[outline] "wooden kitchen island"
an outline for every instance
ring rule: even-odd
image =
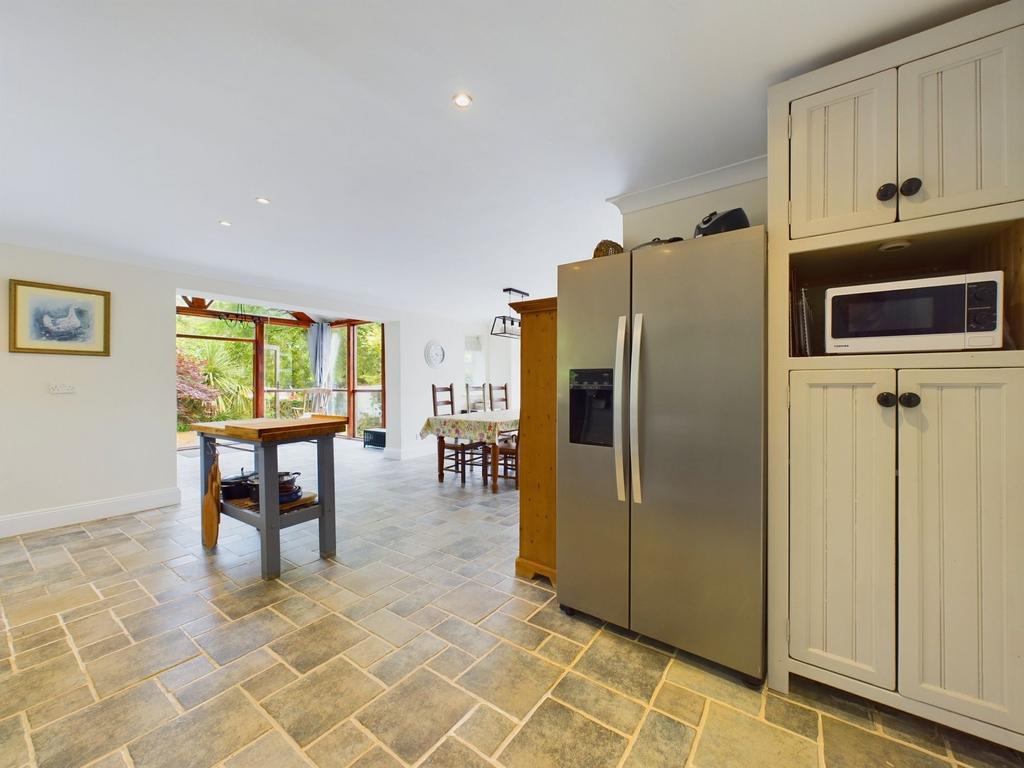
[[[336,550],[334,462],[334,440],[336,434],[347,429],[348,417],[313,416],[299,419],[278,419],[266,418],[192,424],[191,429],[199,433],[202,463],[201,472],[201,495],[203,503],[203,546],[209,548],[216,546],[219,515],[224,514],[258,529],[261,541],[261,572],[264,579],[278,578],[280,574],[280,533],[282,529],[315,519],[319,521],[319,548],[321,557],[332,557]],[[255,469],[259,480],[259,501],[254,503],[244,500],[227,501],[220,498],[218,473],[214,472],[218,443],[252,445]],[[313,441],[317,448],[317,492],[280,506],[278,491],[278,448],[281,444]]]

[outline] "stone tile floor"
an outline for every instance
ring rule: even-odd
[[[549,584],[515,579],[513,562],[517,547],[517,493],[507,489],[495,497],[475,485],[436,484],[430,459],[393,463],[349,443],[338,443],[338,552],[335,561],[320,561],[314,523],[285,532],[286,569],[279,582],[260,581],[256,532],[226,518],[215,554],[199,547],[198,459],[179,456],[183,505],[0,540],[0,604],[4,634],[0,650],[0,768],[90,766],[385,768],[389,766],[542,768],[548,766],[630,768],[783,766],[1024,768],[1022,755],[799,680],[788,697],[749,689],[728,674],[686,655],[585,617],[562,615]],[[312,447],[298,445],[282,451],[282,467],[311,471]],[[225,452],[224,472],[246,463],[247,455]]]

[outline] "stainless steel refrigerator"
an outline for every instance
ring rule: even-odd
[[[559,603],[701,656],[757,679],[765,675],[765,338],[766,240],[763,226],[675,243],[653,245],[625,253],[558,267],[557,584]]]

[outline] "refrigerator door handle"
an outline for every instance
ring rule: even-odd
[[[633,503],[642,503],[642,492],[640,472],[639,410],[640,370],[640,362],[643,314],[638,312],[633,318],[630,376],[630,392],[629,401],[631,486]]]
[[[617,498],[621,502],[626,502],[623,432],[623,413],[622,404],[624,392],[624,384],[623,380],[627,316],[619,316],[618,321],[613,372],[613,445]]]

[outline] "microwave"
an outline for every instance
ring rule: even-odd
[[[830,288],[826,291],[825,312],[826,352],[835,354],[986,349],[1003,347],[1003,271],[991,271]]]

